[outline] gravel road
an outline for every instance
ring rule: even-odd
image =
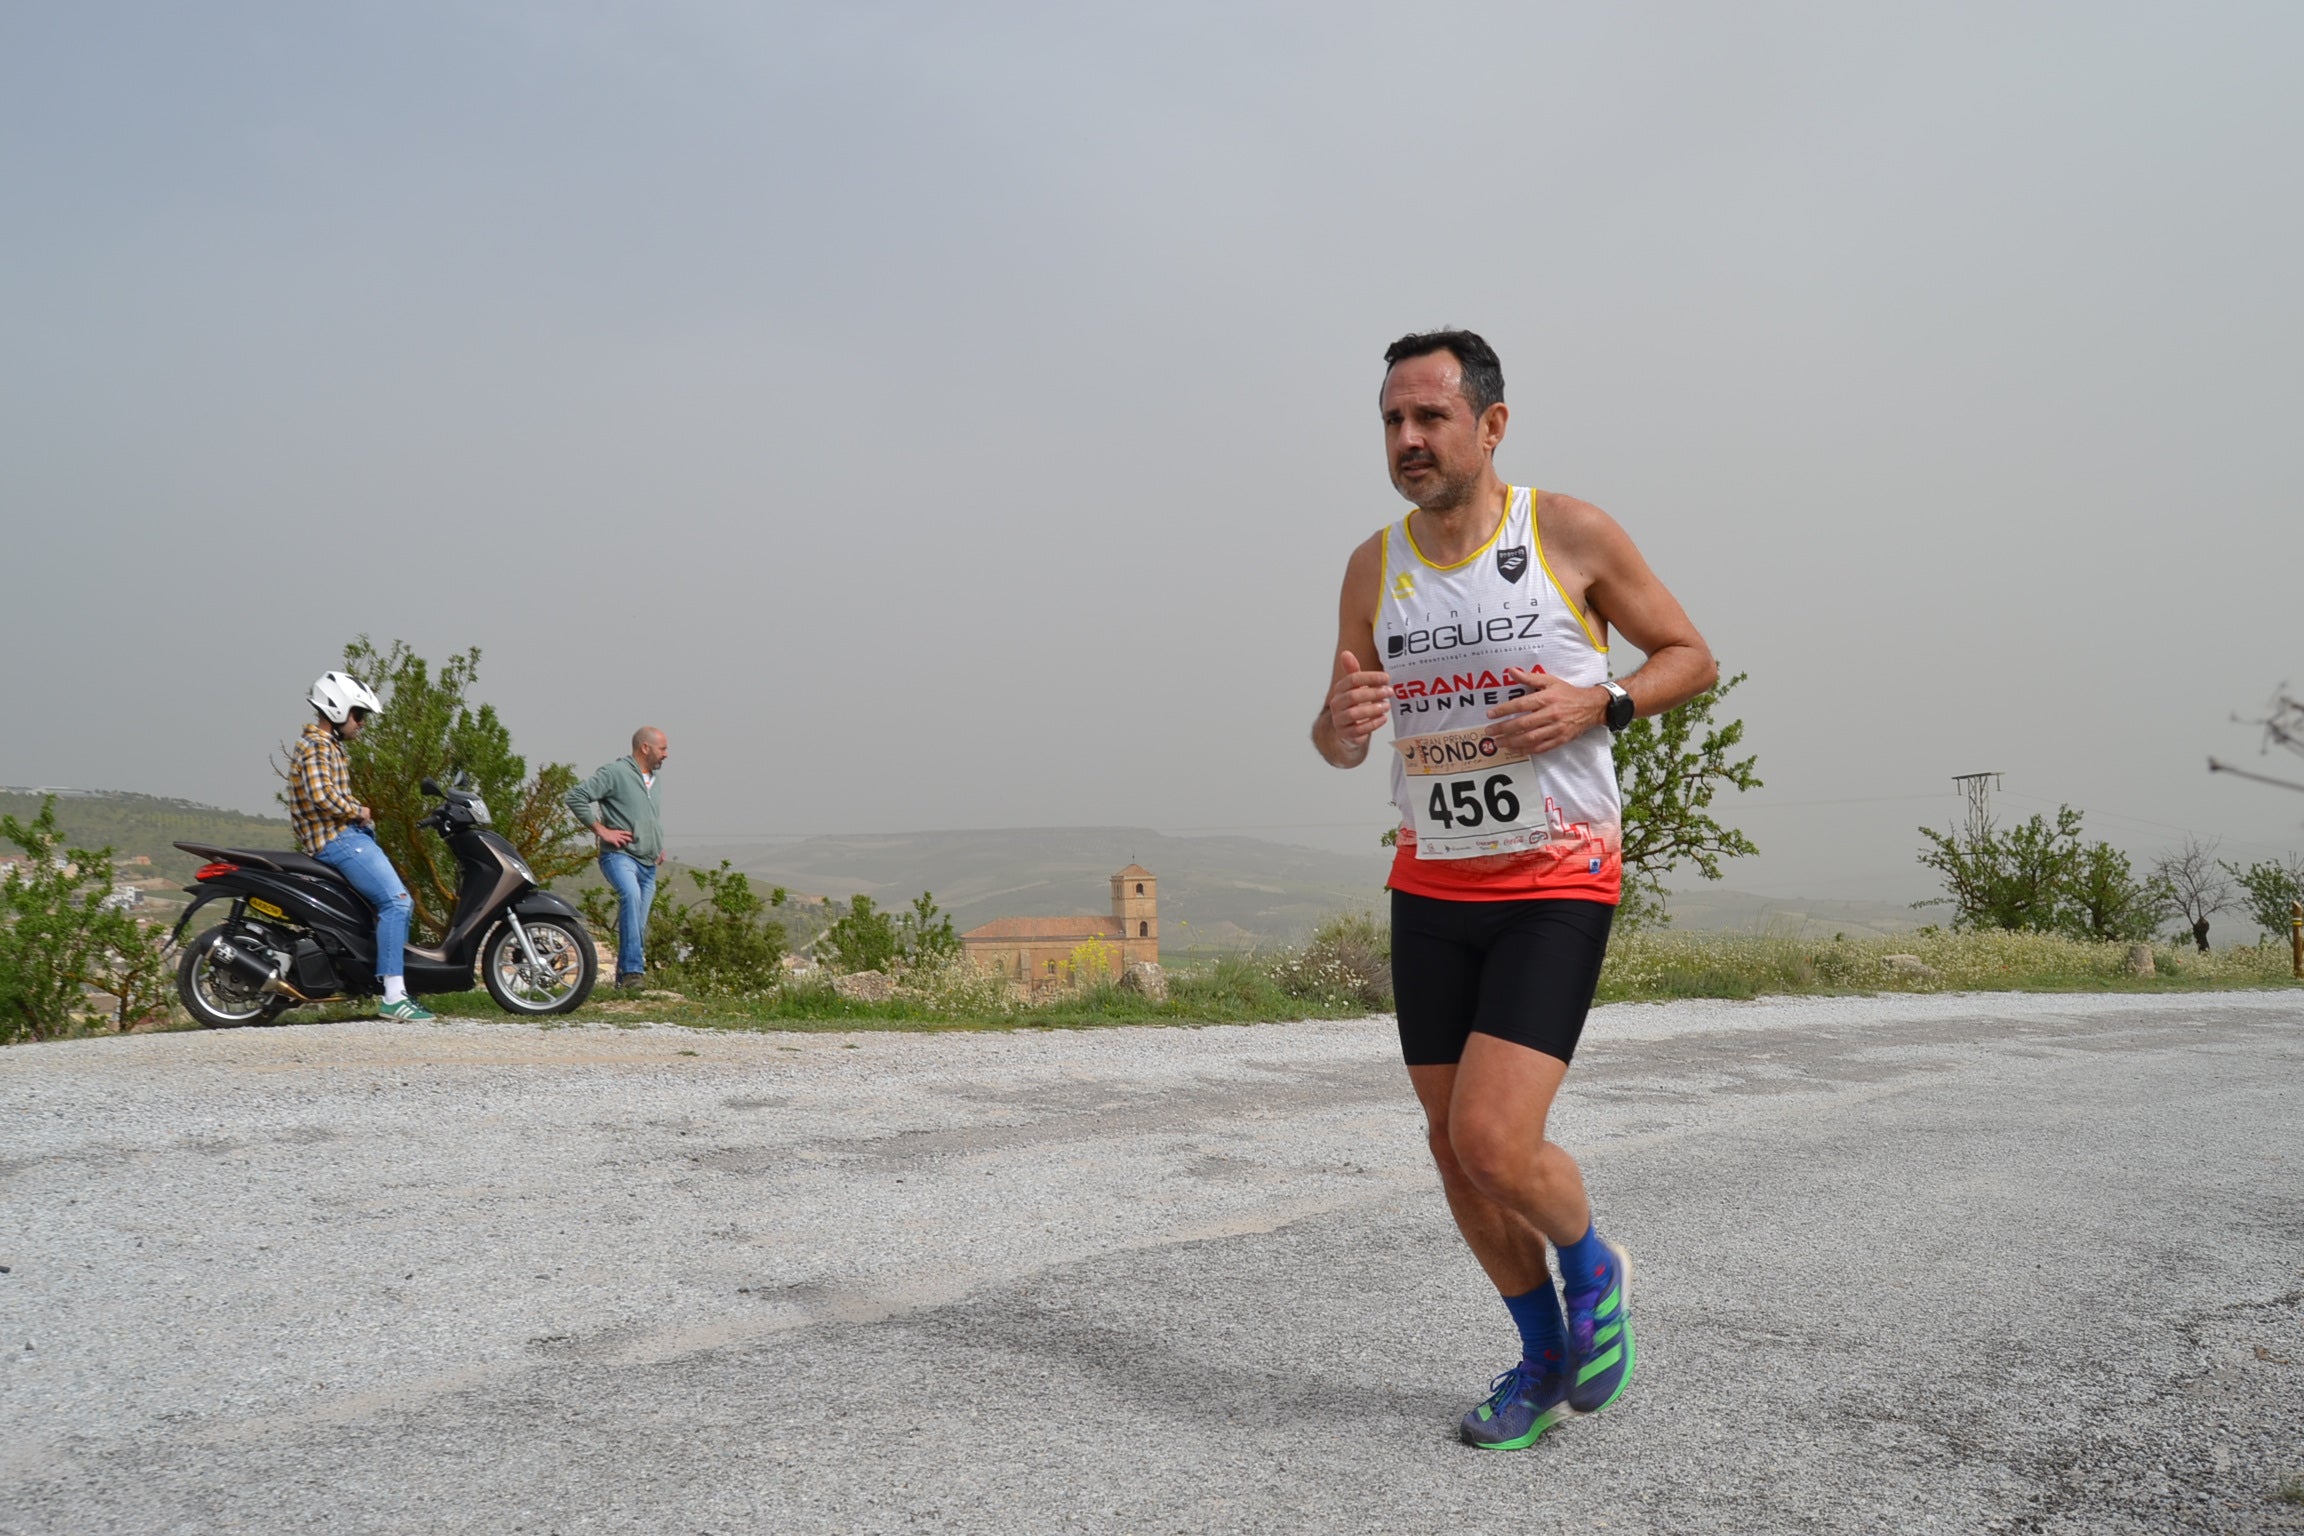
[[[2303,1531],[2304,1395],[2304,1000],[2291,993],[2171,997],[1967,996],[1622,1006],[1597,1012],[1554,1125],[1585,1163],[1604,1222],[1637,1259],[1641,1373],[1622,1403],[1519,1454],[1478,1454],[1454,1441],[1454,1421],[1516,1352],[1506,1317],[1447,1222],[1387,1021],[1072,1033],[773,1035],[445,1021],[89,1040],[0,1051],[0,1532],[300,1532],[1435,1531],[1525,1525],[1611,1532]]]

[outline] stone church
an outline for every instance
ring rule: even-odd
[[[1080,946],[1096,940],[1107,949],[1111,973],[1116,979],[1134,962],[1159,963],[1156,876],[1133,863],[1110,877],[1111,907],[1110,916],[1014,917],[995,919],[960,935],[966,953],[977,965],[1030,988],[1053,985]]]

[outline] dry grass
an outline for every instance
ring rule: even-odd
[[[2201,954],[2190,946],[2154,945],[2155,977],[2136,977],[2126,971],[2128,947],[2032,933],[1923,931],[1886,938],[1862,937],[1823,940],[1766,934],[1677,934],[1665,928],[1619,935],[1612,943],[1599,994],[1603,1000],[1651,1000],[1678,997],[1752,997],[1761,995],[1988,990],[2061,991],[2133,990],[2147,992],[2295,985],[2287,946],[2232,947]],[[1916,956],[1926,970],[1890,967],[1890,955]]]

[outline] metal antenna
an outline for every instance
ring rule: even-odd
[[[1990,828],[1989,798],[1991,791],[1999,786],[2002,776],[1999,772],[1977,772],[1954,776],[1954,782],[1960,786],[1967,802],[1967,838],[1973,844],[1981,841]]]

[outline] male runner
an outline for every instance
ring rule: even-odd
[[[1570,1413],[1598,1412],[1621,1394],[1635,1366],[1626,1253],[1597,1232],[1577,1163],[1544,1134],[1548,1112],[1571,1059],[1595,990],[1621,882],[1620,810],[1610,741],[1633,717],[1669,710],[1714,684],[1718,669],[1703,639],[1615,521],[1584,501],[1501,482],[1492,461],[1508,422],[1499,359],[1477,334],[1447,330],[1407,336],[1390,346],[1380,399],[1391,479],[1414,510],[1355,549],[1342,584],[1338,653],[1327,703],[1311,734],[1321,757],[1339,768],[1361,764],[1380,725],[1392,721],[1390,772],[1401,824],[1391,880],[1394,985],[1403,1051],[1453,1218],[1520,1330],[1523,1357],[1461,1421],[1464,1440],[1489,1449],[1524,1448]],[[1612,626],[1648,658],[1621,681],[1608,680],[1607,637]],[[1546,1261],[1547,1239],[1559,1255],[1566,1321]]]

